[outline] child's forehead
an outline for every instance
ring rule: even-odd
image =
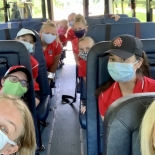
[[[58,23],[58,26],[63,26],[67,27],[67,23],[62,21]]]
[[[32,37],[33,39],[33,35],[31,34],[25,34],[23,35],[18,37]]]
[[[86,40],[81,40],[79,43],[79,47],[82,46],[86,46],[84,47],[89,46],[93,46],[93,42],[89,39],[84,39]]]

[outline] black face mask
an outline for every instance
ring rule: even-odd
[[[78,38],[82,38],[83,37],[85,33],[85,29],[82,30],[74,31],[75,36]]]

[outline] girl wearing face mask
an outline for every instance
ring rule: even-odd
[[[117,37],[113,39],[110,43],[108,51],[103,54],[109,54],[109,59],[107,67],[109,73],[111,77],[111,80],[104,84],[95,92],[98,97],[99,111],[102,118],[103,119],[106,112],[109,106],[117,99],[122,97],[133,93],[150,92],[155,92],[155,80],[148,78],[149,76],[149,66],[147,60],[146,54],[143,50],[143,45],[141,41],[133,36],[125,34]]]
[[[8,69],[8,70],[5,74],[3,78],[1,79],[1,83],[2,87],[0,91],[0,95],[6,94],[13,95],[19,98],[20,98],[27,92],[29,83],[30,83],[31,79],[31,75],[27,69],[23,66],[13,66]]]
[[[72,27],[68,30],[67,35],[67,40],[70,41],[71,41],[76,38],[75,33],[74,35],[73,24],[75,20],[76,16],[76,14],[74,13],[70,13],[72,14],[69,14],[68,18],[69,26]]]
[[[40,101],[40,89],[39,85],[36,81],[37,76],[38,78],[38,73],[39,65],[37,60],[33,57],[32,53],[34,52],[33,50],[36,39],[35,34],[34,32],[28,29],[22,28],[17,34],[17,35],[15,40],[19,41],[24,44],[30,53],[30,58],[32,70],[33,78],[34,85],[35,95],[35,99],[36,105],[37,107]]]
[[[155,116],[154,118],[155,110],[155,101],[153,101],[147,110],[143,118],[141,125],[140,131],[141,139],[140,137],[141,153],[143,155],[154,155],[155,153]]]
[[[62,42],[63,47],[67,45],[67,39],[65,35],[67,33],[68,27],[68,21],[64,19],[60,21],[57,23],[57,26],[58,34],[61,44]]]
[[[77,66],[79,66],[79,55],[78,57],[79,51],[78,46],[78,42],[80,38],[84,37],[85,34],[87,30],[87,23],[84,17],[85,16],[83,16],[79,14],[78,14],[75,19],[74,24],[73,22],[73,27],[74,33],[77,38],[76,37],[73,41],[72,39],[72,46],[75,59]]]
[[[33,155],[35,154],[36,144],[35,131],[32,117],[29,110],[28,109],[24,102],[21,100],[9,95],[2,95],[4,96],[0,96],[0,154],[7,155],[15,154],[24,155]]]
[[[78,73],[78,77],[82,77],[86,83],[86,72],[87,56],[90,49],[94,44],[94,40],[90,37],[84,37],[80,39],[78,43],[79,52],[78,57],[79,55],[79,60]],[[84,101],[82,98],[82,104],[80,110],[82,114],[84,114],[86,110],[85,102],[85,98]]]
[[[57,29],[55,25],[49,20],[45,23],[44,23],[40,31],[40,34],[42,45],[43,50],[45,58],[47,70],[48,72],[47,71],[48,77],[49,79],[53,79],[54,78],[54,74],[57,68],[61,54],[62,50],[62,46],[59,40],[58,34],[57,33]]]

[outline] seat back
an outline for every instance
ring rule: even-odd
[[[97,99],[95,96],[95,91],[102,82],[106,82],[107,81],[109,77],[106,69],[104,69],[106,66],[106,61],[101,61],[102,59],[100,56],[106,51],[108,50],[109,42],[101,42],[96,44],[90,49],[90,50],[88,54],[87,63],[87,75],[86,80],[87,78],[86,87],[86,103],[87,107],[86,114],[86,122],[87,130],[86,128],[87,136],[87,153],[90,155],[98,154],[101,153],[101,147],[100,128],[100,117],[98,111]],[[101,72],[99,72],[99,68],[102,69],[104,75],[103,81],[101,81],[101,77],[99,80],[99,74],[103,73]]]
[[[103,146],[104,150],[103,151],[103,155],[112,155],[116,154],[123,155],[141,155],[140,150],[140,139],[139,130],[141,122],[141,121],[148,106],[154,101],[155,97],[155,93],[140,93],[138,94],[134,94],[123,97],[115,101],[109,108],[105,116],[104,122],[103,125]]]
[[[18,24],[14,23],[1,23],[0,25],[0,29],[5,29],[18,28],[19,26],[19,22]]]
[[[134,17],[129,17],[131,18],[127,17],[121,17],[120,19],[116,21],[114,18],[102,18],[102,24],[109,23],[127,23],[140,22],[139,19],[138,19]]]
[[[110,18],[115,14],[105,14],[103,15],[90,16],[84,18],[87,20],[97,18]],[[128,17],[128,15],[126,14],[116,14],[119,15],[121,17]]]
[[[9,67],[16,65],[23,65],[28,69],[32,76],[32,71],[30,63],[29,54],[29,53],[26,48],[22,43],[15,41],[0,41],[0,58],[5,58],[7,60],[8,66]],[[31,81],[29,85],[29,88],[25,96],[26,96],[27,100],[27,104],[31,112],[33,117],[36,130],[37,130],[37,126],[36,121],[37,123],[36,115],[36,111],[34,95],[33,81]],[[6,72],[8,70],[4,71]],[[5,68],[7,69],[9,68]],[[4,77],[4,74],[3,75]]]
[[[102,24],[102,18],[92,18],[90,19],[91,18],[87,19],[87,24],[89,28],[92,26],[96,25],[97,24]]]
[[[95,92],[98,87],[102,84],[106,82],[110,79],[110,76],[107,69],[108,57],[109,56],[102,56],[103,53],[108,50],[109,42],[107,41],[105,42],[101,42],[94,45],[90,50],[88,55],[87,64],[87,78],[86,96],[87,100],[86,101],[87,109],[86,114],[87,122],[87,151],[89,155],[92,155],[97,154],[102,152],[103,148],[101,136],[103,132],[102,129],[103,129],[102,124],[98,110],[98,102],[96,97],[95,96]],[[144,46],[144,50],[148,56],[149,62],[151,66],[150,65],[151,78],[155,78],[155,52],[155,48],[154,43],[155,45],[155,39],[150,39],[148,40],[142,40]]]
[[[41,43],[40,38],[37,33],[33,30],[31,30],[35,33],[37,40],[36,38],[35,46],[35,50],[33,55],[36,60],[38,61],[39,65],[39,69],[38,76],[36,80],[39,84],[41,91],[41,100],[39,106],[37,108],[37,116],[39,119],[40,120],[46,120],[47,117],[49,112],[50,106],[49,99],[48,99],[50,95],[50,89],[48,83],[46,67],[45,60],[42,49],[42,47]],[[15,37],[16,39],[16,34],[18,33],[21,28],[16,28],[18,29],[10,29],[0,30],[0,40],[4,40],[8,39],[10,40],[14,40]],[[7,37],[6,35],[7,33]]]
[[[103,17],[108,18],[110,18],[114,15],[112,14],[104,14]],[[116,14],[119,15],[121,17],[128,17],[128,15],[126,14]]]
[[[29,21],[33,21],[46,22],[47,19],[45,18],[28,18],[24,19],[13,19],[7,22],[12,22],[10,23],[16,22]]]
[[[0,24],[0,29],[4,29],[11,28],[9,29],[14,28],[24,28],[33,29],[37,31],[38,33],[40,31],[42,24],[42,22],[44,22],[47,20],[44,18],[37,19],[36,17],[36,19],[32,19],[27,21],[18,21],[10,22],[2,24]]]
[[[119,23],[127,23],[140,22],[137,18],[133,17],[128,18],[130,17],[122,17],[118,20],[117,21],[113,18],[107,18],[103,17],[105,18],[93,18],[89,19],[91,18],[87,19],[87,23],[89,28],[92,26],[99,24],[105,24],[110,23],[114,24]]]
[[[131,23],[109,24],[101,24],[93,26],[87,30],[86,36],[89,36],[93,38],[96,43],[101,41],[110,40],[119,35],[124,34],[129,34],[137,37],[142,39],[149,38],[154,38],[155,34],[155,29],[154,31],[155,24],[154,22],[151,22],[147,23]],[[146,28],[147,26],[147,30]]]

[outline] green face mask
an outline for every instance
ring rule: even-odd
[[[21,82],[14,83],[9,80],[5,80],[3,87],[3,92],[4,94],[8,94],[16,96],[20,98],[23,94],[25,94],[27,90],[27,87],[23,87],[20,83]]]

